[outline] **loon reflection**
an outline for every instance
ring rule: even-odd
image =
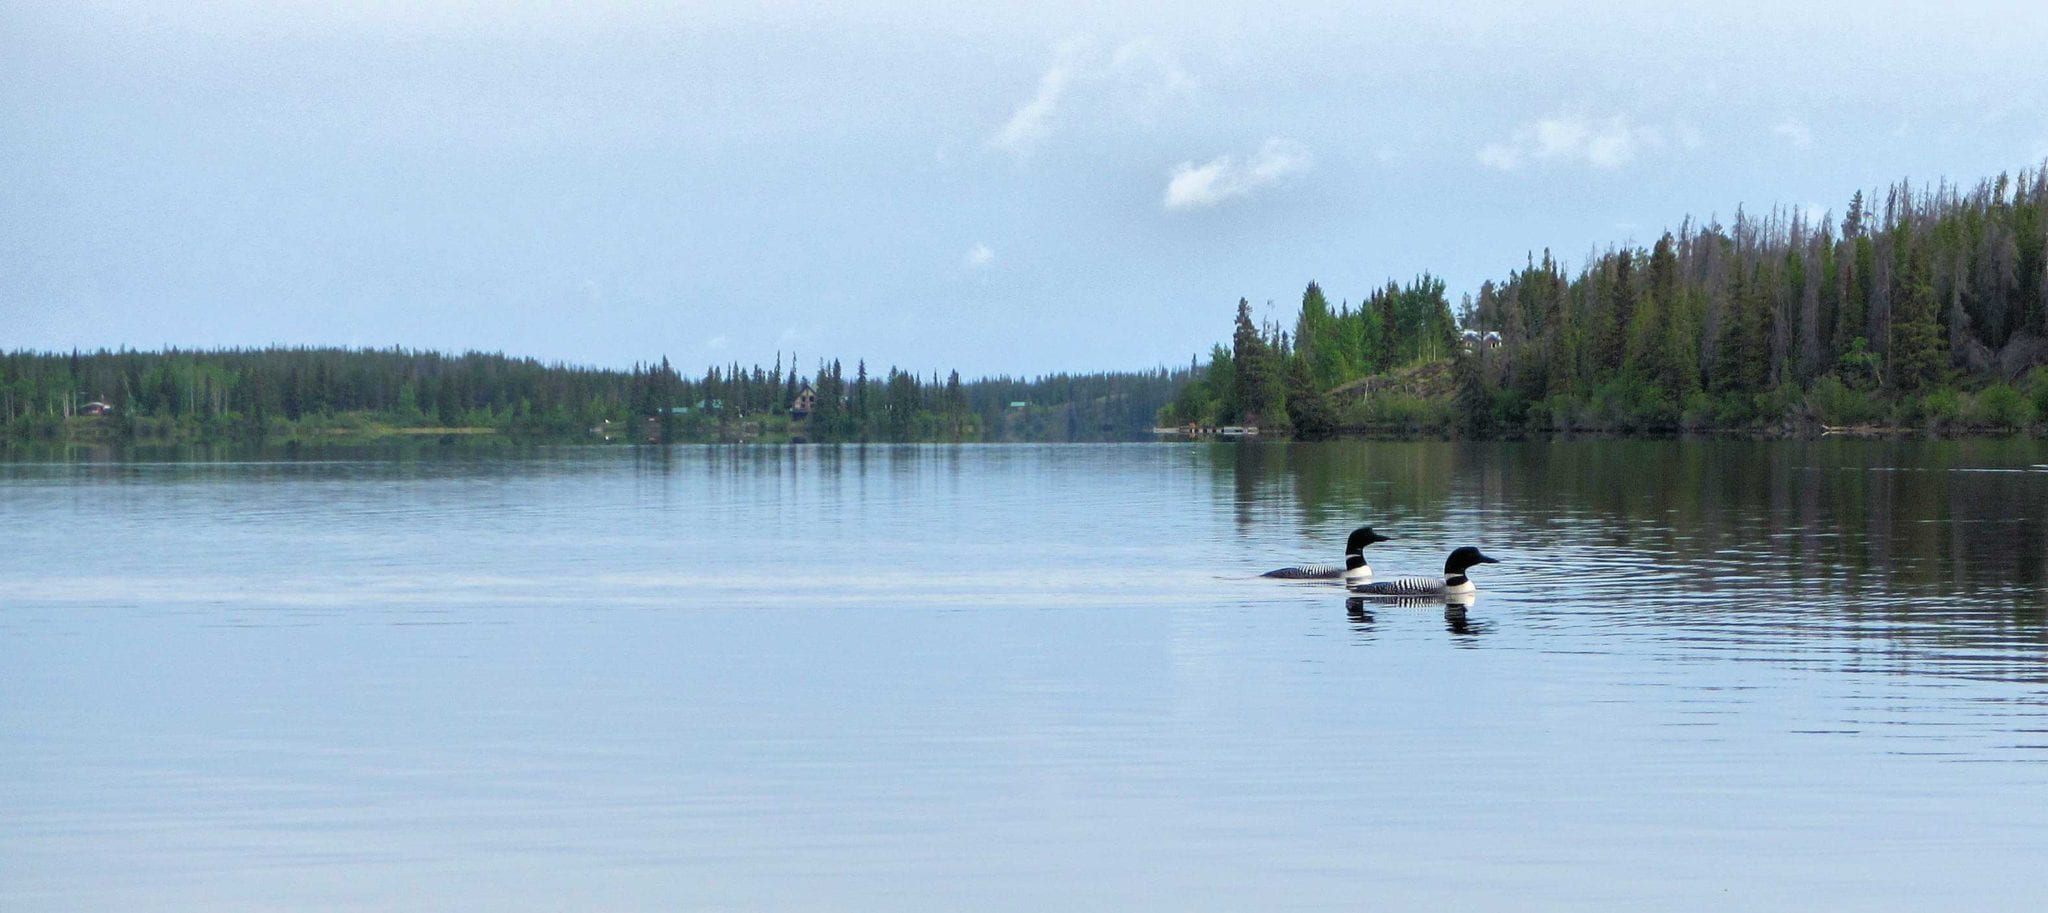
[[[1462,603],[1454,601],[1446,605],[1444,616],[1447,630],[1452,634],[1463,637],[1473,637],[1487,633],[1491,630],[1491,625],[1484,622],[1476,622],[1470,619],[1468,613],[1469,602]]]
[[[1345,602],[1347,615],[1353,627],[1362,633],[1368,631],[1376,619],[1373,614],[1368,608],[1368,601],[1360,597],[1348,597]]]
[[[1377,620],[1374,609],[1393,607],[1443,607],[1446,628],[1451,634],[1463,637],[1473,637],[1490,632],[1491,624],[1471,619],[1468,610],[1477,601],[1474,594],[1457,594],[1445,597],[1370,598],[1357,596],[1346,597],[1345,604],[1347,619],[1358,634],[1369,634]]]

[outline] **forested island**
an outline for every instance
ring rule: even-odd
[[[686,378],[664,358],[623,370],[552,364],[499,354],[285,347],[200,351],[14,352],[0,356],[0,441],[96,440],[181,442],[484,434],[520,439],[646,442],[1091,441],[1148,439],[1156,424],[1199,435],[1229,425],[1268,437],[1360,434],[1489,436],[1588,431],[1610,433],[2039,430],[2048,399],[2048,163],[1964,188],[1946,183],[1852,195],[1842,219],[1777,208],[1759,218],[1737,209],[1731,224],[1687,219],[1648,248],[1618,247],[1593,254],[1574,272],[1546,250],[1451,306],[1443,280],[1427,274],[1336,305],[1311,281],[1292,327],[1253,323],[1249,301],[1240,298],[1231,342],[1182,368],[965,380],[821,359],[809,373],[778,355],[771,366],[725,363]]]
[[[1429,276],[1372,291],[1358,306],[1331,306],[1322,288],[1310,283],[1292,329],[1252,323],[1248,301],[1240,300],[1234,335],[1162,413],[1163,424],[1257,426],[1302,437],[1361,432],[1482,436],[1569,431],[1815,433],[1831,429],[1944,431],[2027,429],[2048,415],[2048,164],[1974,186],[1896,184],[1880,194],[1854,194],[1841,220],[1778,209],[1757,218],[1738,209],[1731,224],[1684,222],[1648,248],[1610,248],[1569,272],[1547,250],[1464,299],[1454,315],[1441,281]]]

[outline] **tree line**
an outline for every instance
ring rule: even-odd
[[[2048,163],[1965,187],[1944,182],[1852,194],[1842,218],[1779,208],[1757,217],[1738,208],[1730,224],[1688,218],[1649,247],[1610,247],[1572,271],[1546,250],[1464,299],[1454,318],[1440,282],[1428,276],[1375,291],[1357,308],[1331,309],[1320,287],[1309,284],[1293,331],[1251,323],[1248,304],[1241,299],[1231,345],[1213,350],[1209,364],[1161,415],[1168,422],[1262,423],[1306,436],[1394,421],[1411,429],[1481,434],[1584,429],[1635,431],[1858,425],[2019,427],[2048,414],[2048,326]],[[1350,399],[1330,394],[1375,373],[1408,379]],[[1443,383],[1429,382],[1433,362]]]
[[[668,440],[1125,440],[1143,438],[1151,425],[1255,425],[1308,438],[1352,430],[1484,434],[1563,430],[1746,430],[1789,425],[2024,426],[2047,414],[2048,314],[2048,164],[1971,185],[1901,183],[1850,198],[1842,218],[1779,208],[1757,217],[1737,208],[1731,224],[1687,218],[1648,247],[1610,246],[1571,270],[1547,249],[1451,306],[1444,281],[1427,273],[1333,306],[1318,283],[1308,284],[1292,327],[1253,322],[1249,300],[1240,298],[1230,342],[1182,368],[962,381],[957,371],[943,377],[823,359],[807,374],[778,355],[772,367],[727,363],[686,378],[664,358],[623,370],[551,364],[499,354],[321,348],[6,353],[0,356],[0,435],[10,438],[65,436],[88,401],[109,403],[112,414],[90,425],[126,437],[187,439],[341,433],[385,427],[478,429],[563,440],[610,428],[624,438]],[[790,408],[806,385],[816,396],[810,415],[792,418]]]
[[[0,355],[0,436],[10,439],[61,437],[84,428],[109,437],[192,440],[368,433],[393,429],[481,429],[533,439],[586,439],[599,432],[627,440],[708,441],[766,438],[824,441],[1133,440],[1146,434],[1154,415],[1185,379],[1185,370],[1057,374],[1026,379],[1003,376],[965,381],[957,373],[923,376],[893,367],[873,376],[861,361],[849,375],[835,358],[804,374],[778,356],[772,366],[715,365],[686,378],[664,358],[623,370],[552,364],[495,353],[278,347],[197,351],[12,352]],[[806,387],[815,395],[809,415],[793,416],[791,407]],[[105,416],[83,417],[94,401],[111,407]]]
[[[1462,340],[1441,279],[1426,273],[1405,284],[1392,283],[1371,292],[1354,311],[1347,300],[1333,309],[1318,283],[1309,283],[1291,332],[1269,322],[1254,324],[1248,299],[1240,299],[1230,346],[1216,345],[1205,368],[1190,368],[1191,380],[1159,415],[1163,425],[1240,425],[1290,430],[1303,437],[1327,435],[1345,423],[1333,391],[1352,381],[1446,359],[1460,348]]]

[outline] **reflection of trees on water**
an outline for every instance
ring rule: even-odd
[[[1562,533],[1587,546],[1638,548],[1682,558],[1734,551],[1769,555],[1805,577],[1839,575],[1848,586],[1937,584],[1965,592],[2009,586],[2038,590],[2048,579],[2048,471],[2013,471],[2048,461],[2048,447],[2038,440],[2015,438],[1948,441],[1823,439],[1819,441],[1607,440],[1504,442],[1346,442],[1217,446],[1214,463],[1220,477],[1227,472],[1242,525],[1285,511],[1305,529],[1323,529],[1373,518],[1398,536],[1395,517],[1441,523],[1448,512],[1477,511],[1498,537],[1555,544]]]
[[[2012,438],[1955,440],[1565,440],[1510,442],[1372,442],[1218,445],[1213,455],[1215,479],[1229,483],[1239,525],[1293,523],[1308,536],[1367,520],[1412,543],[1418,535],[1498,547],[1512,558],[1516,550],[1545,550],[1556,558],[1544,570],[1567,575],[1574,559],[1597,555],[1610,563],[1592,573],[1615,573],[1613,562],[1641,560],[1637,570],[1675,571],[1674,587],[1693,597],[1755,589],[1780,609],[1818,610],[1881,622],[1952,610],[1957,599],[1971,601],[1973,626],[1995,618],[2003,634],[2048,643],[2048,469],[2048,441]],[[1722,609],[1734,603],[1723,598],[1682,600],[1672,610]]]
[[[1305,528],[1350,527],[1366,521],[1359,517],[1390,518],[1415,515],[1437,509],[1451,492],[1461,464],[1454,457],[1456,446],[1445,442],[1329,442],[1312,444],[1220,444],[1212,446],[1212,462],[1220,481],[1227,473],[1240,528],[1274,517],[1297,517]]]

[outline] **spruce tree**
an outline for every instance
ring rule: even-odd
[[[1485,382],[1482,361],[1486,356],[1483,350],[1470,352],[1461,351],[1454,356],[1453,373],[1456,385],[1455,403],[1456,419],[1460,432],[1468,437],[1484,437],[1492,434],[1494,430],[1492,396]]]
[[[1257,424],[1268,417],[1264,414],[1271,408],[1275,390],[1273,357],[1269,345],[1251,320],[1248,300],[1240,298],[1232,345],[1233,382],[1233,400],[1237,411],[1234,417],[1242,424]]]
[[[1924,250],[1914,243],[1908,225],[1902,222],[1896,232],[1894,243],[1898,265],[1893,274],[1888,376],[1895,392],[1904,395],[1919,395],[1931,391],[1944,381],[1948,358],[1935,294],[1929,277]]]
[[[1286,410],[1297,439],[1316,439],[1330,436],[1336,429],[1336,418],[1327,394],[1315,379],[1306,359],[1298,356],[1288,360],[1286,375]]]

